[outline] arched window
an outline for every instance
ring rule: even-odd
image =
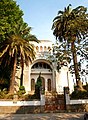
[[[31,79],[31,91],[34,91],[35,89],[35,80],[33,79]]]
[[[51,91],[51,79],[48,79],[47,82],[47,90],[50,91]]]
[[[47,50],[45,45],[44,47],[44,51],[46,51]]]
[[[40,47],[36,46],[36,50],[38,53],[39,49],[39,48]]]
[[[44,47],[40,46],[40,52],[43,52],[43,48]]]
[[[46,63],[42,62],[37,62],[39,63],[35,63],[32,67],[32,69],[41,69],[39,68],[44,69],[50,69],[52,71],[51,67],[49,67],[51,66]]]
[[[48,51],[51,51],[51,49],[52,48],[48,47]]]

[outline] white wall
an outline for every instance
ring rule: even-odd
[[[68,67],[67,66],[63,66],[58,73],[56,70],[56,89],[59,94],[61,94],[65,91],[64,90],[63,91],[64,87],[68,87],[69,85],[70,92],[71,94],[74,89],[74,86],[73,81],[69,72],[68,71]]]

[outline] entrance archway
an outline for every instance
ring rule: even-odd
[[[53,65],[48,61],[44,59],[39,59],[35,61],[34,61],[31,66],[31,73],[30,77],[32,80],[32,77],[35,81],[35,85],[37,81],[37,77],[38,78],[40,73],[41,73],[42,87],[45,91],[52,91],[53,87]]]

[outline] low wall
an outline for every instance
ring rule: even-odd
[[[41,101],[0,101],[0,106],[40,106],[41,105]]]
[[[38,100],[32,101],[18,101],[14,99],[15,100],[7,101],[1,100],[0,103],[0,114],[1,114],[4,113],[2,114],[7,113],[21,113],[22,114],[27,113],[25,114],[30,113],[37,113],[44,112],[45,104],[45,96],[43,95],[41,95],[41,99],[39,102]]]
[[[70,100],[70,98],[68,94],[66,94],[66,108],[67,112],[88,112],[88,99],[82,99],[74,100]]]
[[[24,114],[33,113],[39,113],[44,111],[44,104],[40,101],[14,101],[16,102],[12,101],[0,101],[0,114],[9,113],[19,113],[23,114],[26,113]]]
[[[13,113],[22,114],[35,113],[39,113],[43,111],[44,107],[43,109],[43,105],[41,110],[41,106],[0,106],[0,114],[6,114],[4,113],[9,114]]]
[[[67,112],[88,112],[88,104],[68,104],[70,105],[66,105],[66,108]]]

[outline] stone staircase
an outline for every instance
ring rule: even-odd
[[[47,92],[45,95],[45,112],[60,112],[65,111],[65,104],[64,95],[58,95],[57,93],[53,92]]]

